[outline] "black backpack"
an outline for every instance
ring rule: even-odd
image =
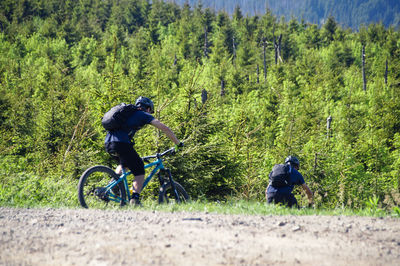
[[[291,166],[288,164],[275,164],[273,168],[271,173],[269,175],[270,184],[274,187],[282,187],[289,186],[291,185],[290,178],[291,170]]]
[[[102,124],[104,128],[108,131],[112,131],[121,130],[125,128],[126,126],[126,122],[131,115],[137,110],[138,110],[138,107],[132,104],[128,104],[122,103],[113,107],[107,112],[104,115],[102,119]]]

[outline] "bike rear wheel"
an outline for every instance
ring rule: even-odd
[[[179,197],[179,200],[177,200],[171,184],[169,181],[168,183],[164,184],[160,189],[159,197],[158,201],[160,204],[165,203],[169,204],[180,203],[184,203],[189,202],[190,198],[188,194],[183,187],[183,186],[176,182],[174,182],[177,193]]]
[[[110,190],[106,186],[113,180],[118,180],[119,176],[109,167],[98,165],[100,166],[94,166],[88,169],[84,172],[80,178],[78,185],[78,198],[81,206],[85,208],[102,208],[114,206],[123,206],[126,201],[126,193],[125,188],[123,182],[119,183]]]

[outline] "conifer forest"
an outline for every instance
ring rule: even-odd
[[[358,31],[340,25],[334,16],[329,16],[322,25],[277,15],[268,9],[253,15],[245,15],[237,5],[232,14],[201,5],[157,0],[65,0],[1,0],[0,9],[0,204],[65,201],[77,205],[76,186],[80,176],[87,167],[99,164],[117,167],[104,149],[105,130],[101,126],[102,115],[111,107],[122,102],[133,103],[139,95],[150,97],[155,104],[155,117],[170,127],[185,144],[183,150],[166,161],[177,181],[183,185],[193,199],[208,200],[244,199],[265,202],[265,189],[268,184],[268,175],[274,164],[283,162],[288,155],[296,155],[301,162],[300,171],[314,194],[316,206],[327,208],[361,208],[371,201],[386,209],[400,205],[400,27],[375,23],[360,25]],[[174,144],[163,134],[150,126],[136,133],[135,148],[142,157],[167,149]],[[296,189],[295,194],[300,203],[307,202],[305,193]]]

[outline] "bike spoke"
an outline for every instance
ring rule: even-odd
[[[159,196],[159,203],[173,204],[184,203],[188,202],[189,201],[189,197],[186,191],[185,190],[179,183],[175,182],[175,187],[179,198],[177,199],[174,191],[170,183],[164,185],[162,191]]]
[[[120,190],[124,188],[122,183],[115,185],[111,190],[107,187],[114,178],[118,178],[114,172],[110,169],[106,167],[102,166],[98,166],[90,169],[85,172],[82,176],[79,183],[78,194],[79,200],[82,206],[88,208],[104,208],[114,206],[120,206],[121,204],[117,197],[120,199],[125,197],[125,192]]]

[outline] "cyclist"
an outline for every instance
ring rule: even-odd
[[[176,149],[183,146],[183,143],[179,141],[171,129],[152,116],[154,112],[154,104],[149,98],[141,96],[136,99],[135,105],[139,108],[128,119],[123,130],[113,131],[108,131],[105,140],[105,149],[111,156],[119,162],[119,165],[116,170],[116,173],[120,175],[122,172],[122,167],[130,169],[135,178],[132,185],[133,189],[131,204],[136,206],[140,206],[140,194],[144,181],[144,176],[145,172],[144,168],[144,164],[141,158],[133,147],[134,143],[134,139],[133,138],[136,132],[144,126],[149,124],[161,130],[174,142]]]
[[[266,198],[268,203],[281,203],[286,205],[289,207],[295,206],[298,207],[298,204],[296,199],[292,192],[294,188],[294,185],[301,185],[305,191],[307,195],[310,205],[312,205],[313,201],[313,194],[312,192],[305,182],[303,177],[299,171],[300,163],[298,159],[294,156],[288,156],[285,160],[285,164],[289,165],[291,170],[290,173],[290,182],[288,185],[280,187],[275,187],[269,184],[265,192],[266,194]]]

